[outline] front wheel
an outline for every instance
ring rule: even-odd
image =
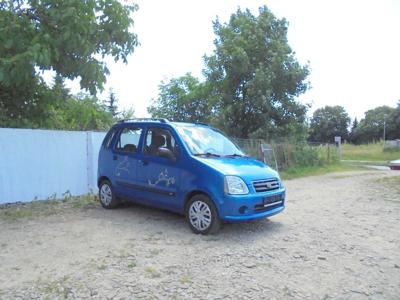
[[[192,231],[197,234],[201,234],[216,233],[220,229],[221,223],[215,206],[211,199],[205,195],[198,194],[192,197],[189,201],[186,207],[186,218],[189,225]]]
[[[108,180],[103,180],[100,185],[99,190],[99,196],[100,202],[103,207],[107,209],[111,209],[116,207],[119,204],[118,200],[115,195],[111,184]]]

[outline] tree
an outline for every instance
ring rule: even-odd
[[[54,78],[54,83],[52,88],[54,99],[54,100],[63,101],[67,100],[70,96],[70,91],[65,85],[63,77],[58,74],[56,74]]]
[[[117,104],[118,101],[114,92],[111,88],[109,91],[108,101],[107,99],[106,103],[107,101],[107,107],[108,109],[111,113],[113,117],[117,117],[119,114]]]
[[[400,139],[400,99],[397,104],[397,106],[390,114],[386,123],[387,125],[387,139]]]
[[[308,67],[300,65],[288,44],[287,37],[287,31],[288,25],[285,19],[278,19],[264,6],[259,9],[259,15],[254,17],[249,10],[243,11],[239,8],[231,17],[229,23],[221,24],[218,19],[213,23],[216,36],[214,54],[205,57],[206,68],[204,74],[212,87],[211,94],[217,101],[215,113],[217,125],[231,135],[244,138],[251,137],[257,137],[266,138],[293,135],[303,131],[307,109],[308,107],[296,101],[295,98],[306,91],[309,84],[305,81],[309,73]]]
[[[349,141],[356,144],[358,143],[357,139],[357,135],[356,133],[358,126],[359,122],[358,122],[357,118],[355,118],[352,124],[351,129],[349,135]]]
[[[348,127],[351,121],[350,117],[342,106],[326,106],[323,108],[317,109],[313,114],[310,124],[310,133],[309,140],[317,142],[334,142],[334,136],[340,136],[344,139],[347,139],[349,134]]]
[[[48,128],[64,130],[108,130],[113,125],[115,121],[112,115],[108,110],[106,106],[100,104],[97,98],[83,93],[76,96],[71,95],[58,106],[50,106],[46,112],[47,117],[38,124],[38,127],[43,128]]]
[[[153,118],[166,118],[173,121],[200,122],[209,122],[212,112],[212,103],[209,91],[209,82],[201,82],[189,73],[188,73],[183,76],[173,79],[166,83],[162,82],[159,86],[159,95],[158,99],[152,102],[148,109]]]
[[[0,0],[0,107],[1,111],[0,126],[6,126],[8,120],[35,124],[43,118],[42,112],[48,107],[47,101],[53,101],[48,97],[49,89],[40,75],[45,71],[52,70],[61,78],[80,79],[81,88],[87,90],[93,95],[102,88],[106,80],[106,76],[109,72],[103,60],[106,56],[111,56],[117,61],[127,62],[127,57],[137,45],[137,36],[129,30],[133,23],[130,13],[138,9],[136,5],[124,5],[116,0],[71,0],[67,1],[49,0],[44,1],[32,0],[24,0],[14,1]]]
[[[374,142],[383,139],[384,124],[386,120],[387,127],[386,138],[389,139],[393,139],[400,135],[398,130],[400,127],[397,127],[397,133],[396,130],[396,119],[395,117],[396,113],[396,109],[388,106],[380,106],[365,112],[365,116],[360,122],[355,132],[357,138],[357,142],[362,143]]]

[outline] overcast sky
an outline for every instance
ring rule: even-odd
[[[245,0],[218,1],[214,0],[171,0],[167,1],[137,0],[140,9],[133,15],[135,23],[133,31],[138,34],[140,45],[130,57],[127,65],[109,63],[111,74],[108,79],[107,88],[112,87],[116,93],[121,108],[134,107],[137,117],[147,117],[147,108],[152,98],[157,98],[159,82],[191,72],[197,76],[201,76],[201,71],[204,66],[202,57],[206,53],[212,53],[214,36],[211,22],[218,16],[221,22],[227,22],[229,17],[238,7],[251,9],[254,14],[258,14],[258,7],[265,5],[279,18],[286,18],[289,23],[288,40],[300,63],[310,63],[311,71],[309,78],[312,88],[298,99],[304,103],[312,103],[311,112],[326,105],[343,105],[352,118],[356,117],[361,118],[366,110],[382,105],[395,106],[400,97],[400,0],[325,0],[269,0],[265,1]]]

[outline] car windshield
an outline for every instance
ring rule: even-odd
[[[194,155],[221,156],[228,156],[232,155],[239,156],[245,155],[236,145],[220,132],[212,128],[203,126],[177,126],[177,130],[184,141],[190,150]]]

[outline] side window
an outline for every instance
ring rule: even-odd
[[[124,128],[121,133],[118,140],[116,149],[121,151],[133,153],[137,152],[139,142],[142,131],[142,129],[140,128]]]
[[[105,137],[103,141],[102,146],[108,149],[109,148],[110,148],[112,141],[117,131],[116,129],[113,129],[109,131]]]
[[[150,155],[156,156],[160,156],[159,153],[159,149],[167,149],[176,155],[177,151],[177,146],[174,138],[169,130],[158,128],[150,128],[147,132],[145,143],[145,148],[144,152]]]

